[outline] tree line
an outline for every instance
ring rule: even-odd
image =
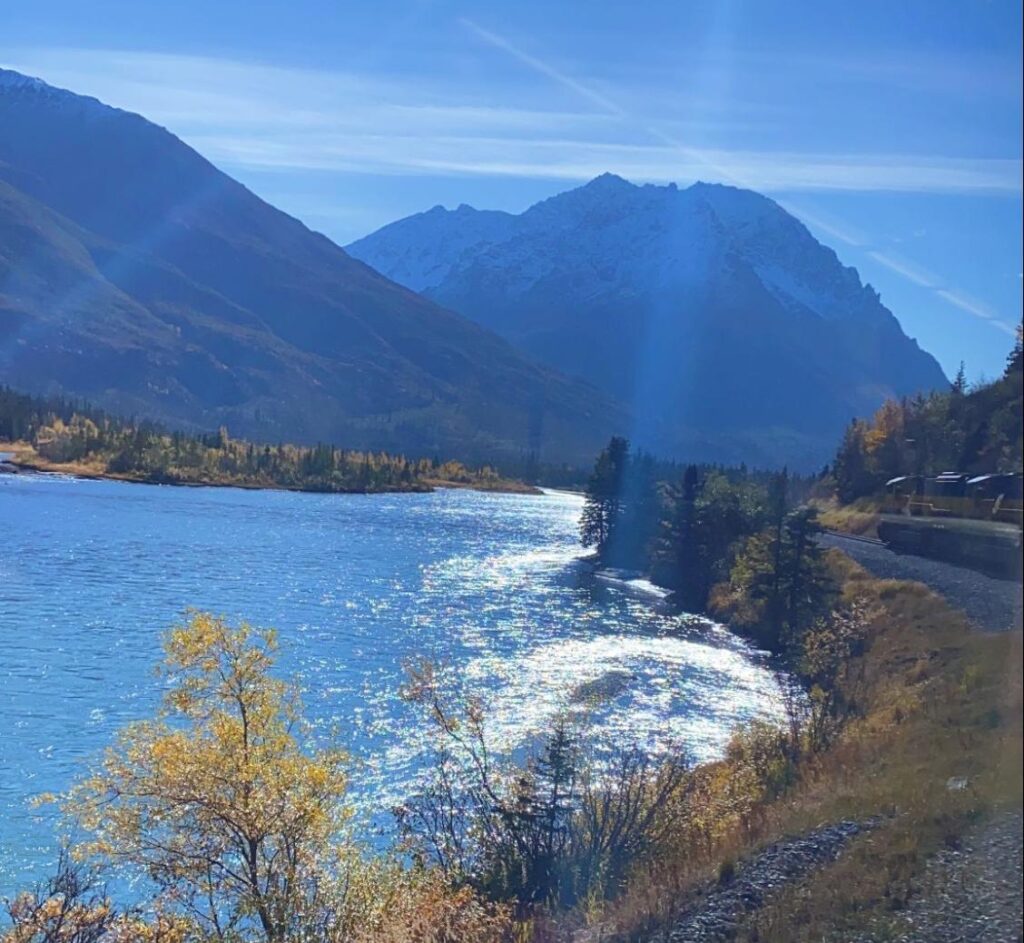
[[[743,468],[665,465],[642,453],[633,453],[627,440],[614,436],[598,457],[587,487],[580,525],[582,545],[593,548],[601,565],[640,570],[673,591],[673,599],[687,611],[702,613],[729,598],[744,598],[744,628],[766,647],[780,652],[829,607],[831,590],[815,535],[821,530],[813,507],[797,506],[814,481],[786,472],[753,472]],[[731,595],[721,587],[731,587]]]
[[[489,466],[471,469],[459,462],[411,458],[384,452],[348,450],[325,442],[310,446],[261,444],[232,438],[224,427],[213,433],[190,433],[166,429],[153,422],[116,417],[82,402],[62,397],[37,398],[0,386],[0,441],[28,443],[45,464],[75,466],[98,473],[152,482],[188,484],[222,484],[328,492],[429,491],[433,480],[476,486],[498,485],[501,476]]]
[[[837,498],[844,503],[879,492],[887,480],[903,475],[934,475],[949,471],[977,474],[1020,471],[1022,467],[1022,445],[1024,366],[1021,330],[1019,325],[1015,343],[1008,357],[1003,375],[995,381],[969,388],[962,367],[949,390],[884,403],[870,420],[853,419],[845,432],[830,470]]]

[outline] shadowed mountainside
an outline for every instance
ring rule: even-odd
[[[520,215],[461,207],[451,212],[439,207],[392,224],[350,245],[348,251],[393,279],[492,328],[533,356],[571,375],[582,377],[635,408],[640,419],[630,438],[661,453],[721,461],[808,466],[828,460],[832,444],[852,415],[870,415],[884,399],[948,386],[938,363],[907,337],[875,291],[775,202],[754,192],[700,182],[688,188],[639,186],[607,173],[584,186],[536,204]]]
[[[325,238],[256,197],[171,134],[141,117],[0,69],[0,380],[27,391],[79,395],[120,414],[138,413],[183,427],[211,429],[226,424],[233,433],[263,440],[336,441],[352,447],[400,449],[412,454],[446,454],[471,459],[520,455],[533,451],[558,459],[585,459],[622,420],[622,412],[597,391],[534,363],[496,335],[381,276]]]

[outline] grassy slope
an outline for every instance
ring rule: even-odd
[[[880,520],[881,506],[879,499],[869,497],[859,499],[848,505],[840,505],[835,499],[823,500],[816,500],[812,502],[819,510],[819,521],[827,529],[859,536],[878,538],[877,526]]]
[[[738,860],[777,839],[845,818],[882,817],[879,826],[854,842],[841,859],[785,893],[742,925],[738,939],[778,942],[848,940],[850,932],[870,927],[876,933],[891,933],[902,927],[900,913],[932,852],[955,841],[973,824],[1003,809],[1022,807],[1021,634],[981,635],[972,633],[964,617],[921,584],[877,580],[833,550],[832,563],[843,574],[845,595],[866,604],[870,619],[867,652],[854,662],[844,684],[858,711],[830,749],[801,763],[795,783],[772,800],[751,802],[741,783],[746,772],[732,759],[701,769],[705,783],[704,814],[713,821],[707,846],[681,845],[678,857],[641,871],[617,902],[571,921],[590,925],[590,933],[578,939],[610,941],[647,941],[670,924],[686,898]],[[947,789],[950,777],[966,777],[967,789]],[[568,939],[562,927],[549,938]]]
[[[749,938],[764,941],[815,940],[868,926],[876,933],[907,931],[899,915],[929,855],[945,845],[955,844],[970,825],[1004,808],[1021,808],[1021,635],[982,636],[971,633],[963,617],[919,584],[872,580],[853,568],[847,589],[869,600],[875,612],[872,648],[863,661],[863,717],[851,725],[840,742],[809,769],[799,790],[780,810],[780,825],[788,831],[844,817],[886,816],[881,826],[854,844],[850,853],[763,912],[748,928]],[[968,780],[965,790],[951,790],[947,784],[954,777]]]

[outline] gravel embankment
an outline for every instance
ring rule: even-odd
[[[663,943],[719,943],[733,939],[741,920],[767,903],[775,892],[804,877],[817,867],[835,860],[850,840],[873,826],[873,822],[842,821],[813,831],[803,836],[778,842],[768,847],[748,861],[741,863],[732,878],[712,887],[676,920]]]
[[[971,621],[982,631],[1001,632],[1022,625],[1022,586],[1014,581],[997,579],[975,571],[948,563],[917,556],[895,553],[883,545],[852,539],[829,533],[819,536],[820,545],[840,549],[879,578],[920,581],[941,595],[952,605],[963,610]]]
[[[959,848],[945,848],[930,859],[917,888],[917,892],[900,916],[909,928],[895,937],[891,928],[883,937],[863,936],[855,943],[872,943],[883,938],[888,943],[1018,943],[1024,936],[1022,925],[1022,882],[1024,875],[1022,860],[1022,814],[1019,810],[1005,814],[968,832]]]

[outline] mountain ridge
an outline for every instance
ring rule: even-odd
[[[641,417],[633,434],[644,447],[681,455],[696,441],[728,437],[734,444],[705,458],[770,463],[789,461],[806,467],[827,460],[831,446],[850,417],[872,412],[884,398],[944,387],[948,382],[935,360],[906,335],[875,291],[777,203],[755,192],[701,181],[688,187],[637,185],[607,173],[577,188],[552,196],[515,215],[493,211],[435,209],[394,222],[346,247],[350,253],[398,281],[500,333],[525,352],[626,402]],[[654,412],[671,415],[644,421]]]
[[[539,452],[552,459],[584,460],[614,428],[622,412],[607,396],[538,365],[484,328],[385,278],[323,236],[268,204],[167,131],[142,117],[8,71],[0,70],[0,378],[29,392],[78,394],[112,411],[138,413],[190,429],[227,425],[240,435],[267,440],[330,440],[360,448],[386,448],[475,459]]]

